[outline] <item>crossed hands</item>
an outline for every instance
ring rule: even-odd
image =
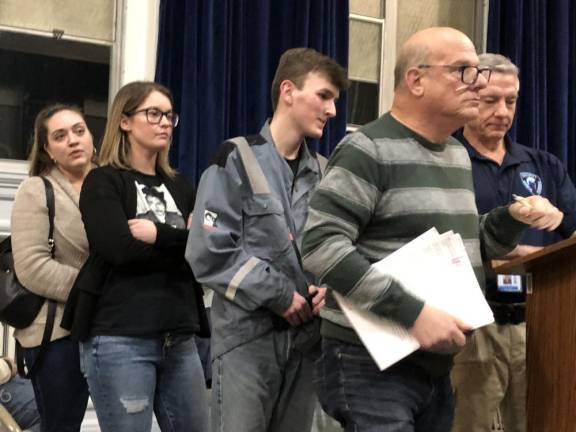
[[[288,321],[291,326],[295,327],[305,323],[314,317],[319,315],[320,309],[324,306],[325,302],[326,288],[318,287],[314,285],[310,285],[308,288],[308,292],[311,297],[311,308],[306,298],[294,291],[292,303],[282,315],[282,317]]]
[[[129,219],[128,224],[129,228],[132,235],[135,239],[139,240],[151,245],[155,243],[157,235],[157,230],[156,225],[152,221],[144,219]]]

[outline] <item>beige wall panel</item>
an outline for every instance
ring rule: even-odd
[[[377,18],[384,18],[384,6],[385,0],[350,0],[349,6],[349,10],[351,14],[355,14]]]
[[[447,26],[456,28],[468,35],[474,40],[476,0],[398,0],[398,21],[397,48],[400,48],[410,35],[422,29],[434,26]]]
[[[114,38],[114,22],[115,0],[0,0],[0,25],[17,28],[51,32],[55,29],[64,30],[66,36],[70,36],[112,42]]]
[[[382,39],[381,30],[382,26],[377,23],[365,22],[353,19],[350,20],[349,45],[349,65],[348,70],[349,78],[355,80],[374,82],[378,82],[380,78],[380,56]]]

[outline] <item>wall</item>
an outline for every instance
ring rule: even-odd
[[[112,84],[110,95],[113,95],[122,85],[135,80],[154,80],[157,45],[159,0],[124,0],[119,12],[119,22],[117,27],[119,34],[116,47],[117,58],[113,59],[113,67],[118,66],[117,82]]]

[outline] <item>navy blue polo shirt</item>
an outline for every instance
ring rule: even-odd
[[[576,231],[576,190],[561,161],[552,154],[515,143],[507,137],[505,138],[506,152],[502,165],[481,155],[466,141],[461,130],[454,136],[463,143],[469,154],[472,164],[472,170],[477,207],[480,214],[486,213],[497,207],[510,204],[513,200],[513,194],[521,196],[539,195],[546,198],[564,213],[563,221],[555,231],[550,232],[544,230],[526,229],[519,244],[538,246],[545,246],[569,237]],[[497,292],[494,281],[487,280],[487,288],[486,295],[489,300],[507,302],[520,302],[525,300],[524,295]]]

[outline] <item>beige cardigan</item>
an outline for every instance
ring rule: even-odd
[[[55,204],[55,221],[54,225],[55,259],[51,258],[47,242],[49,225],[45,194],[45,186],[39,177],[28,178],[21,184],[15,198],[11,216],[11,232],[15,270],[20,282],[30,290],[38,294],[57,301],[56,317],[51,341],[67,336],[68,332],[60,327],[64,305],[80,268],[88,256],[88,244],[79,209],[79,194],[59,169],[55,168],[46,176],[54,186]],[[47,317],[47,304],[45,303],[36,319],[29,327],[13,332],[23,347],[32,347],[40,345]]]

